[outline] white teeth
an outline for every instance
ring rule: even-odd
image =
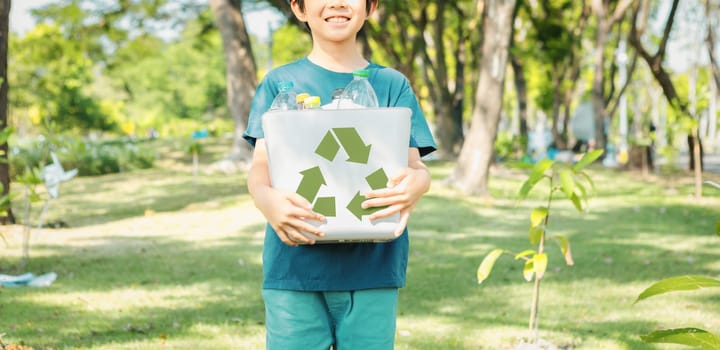
[[[347,22],[348,20],[347,18],[341,17],[332,17],[327,19],[327,22],[339,23],[343,22]]]

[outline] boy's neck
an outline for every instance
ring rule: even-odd
[[[315,42],[308,58],[311,62],[324,68],[336,72],[351,72],[356,69],[361,69],[366,68],[369,63],[359,52],[355,42],[343,43],[345,44],[325,43],[321,43]]]

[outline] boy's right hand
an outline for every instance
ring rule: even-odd
[[[262,196],[262,203],[256,203],[272,227],[281,241],[290,246],[297,246],[300,244],[314,244],[316,241],[300,232],[303,231],[319,237],[324,235],[321,231],[314,226],[304,221],[304,219],[322,222],[325,222],[325,217],[320,214],[313,212],[311,203],[298,194],[293,192],[266,187]]]

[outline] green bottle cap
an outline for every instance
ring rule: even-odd
[[[353,71],[353,76],[359,77],[363,77],[365,78],[369,77],[369,70],[365,69],[357,69]]]

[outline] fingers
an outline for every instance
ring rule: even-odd
[[[292,215],[302,218],[315,221],[324,222],[326,217],[318,213],[312,211],[312,204],[303,197],[295,193],[290,193],[287,198],[298,210],[293,211]]]
[[[401,212],[400,221],[394,233],[394,237],[399,237],[404,231],[407,225],[410,212],[410,210],[405,210]]]
[[[366,196],[367,199],[362,203],[362,207],[365,209],[373,207],[380,207],[385,206],[400,205],[404,207],[411,205],[410,198],[407,194],[401,192],[399,193],[384,193],[374,197]]]
[[[392,205],[375,212],[368,217],[368,219],[372,221],[387,217],[395,214],[402,211],[404,206],[400,205]]]
[[[289,228],[285,230],[288,236],[288,237],[295,245],[296,246],[299,244],[307,244],[311,245],[315,243],[315,240],[308,237],[297,230],[297,229],[293,228]]]
[[[274,228],[275,231],[279,239],[284,243],[290,246],[297,246],[300,244],[306,244],[310,245],[315,244],[315,240],[302,233],[301,231],[305,231],[292,226],[287,226]],[[315,229],[314,229],[312,233],[318,236],[322,236],[323,233]]]

